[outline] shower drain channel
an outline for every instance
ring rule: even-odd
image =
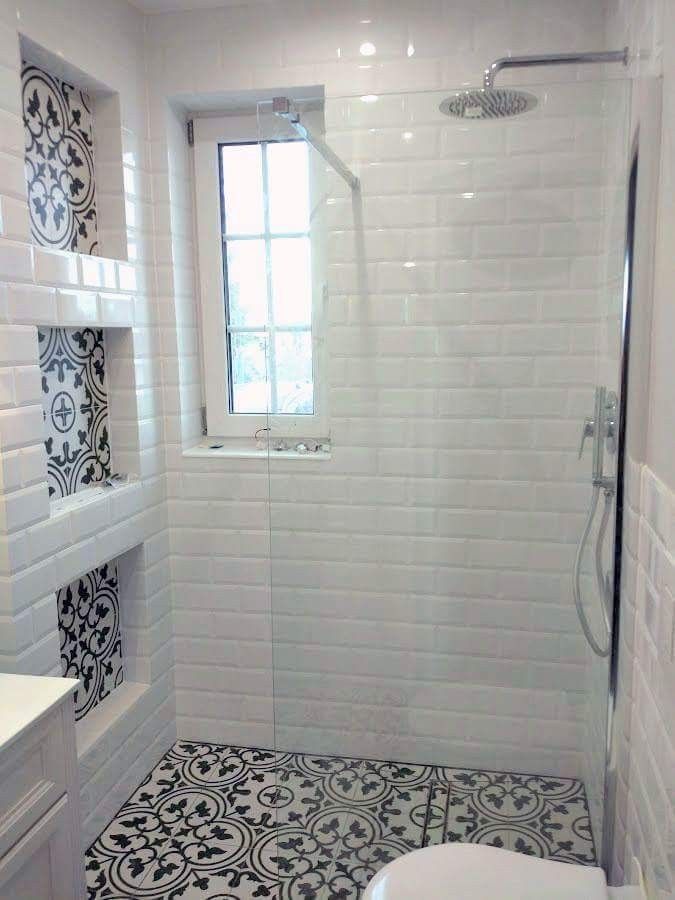
[[[437,782],[430,782],[428,790],[422,835],[420,846],[425,847],[433,843],[443,843],[448,830],[448,823],[450,800],[450,785]],[[440,824],[440,836],[434,839]]]

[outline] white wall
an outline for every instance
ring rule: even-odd
[[[609,7],[608,40],[630,43],[639,53],[632,72],[636,80],[633,125],[640,130],[640,144],[646,167],[641,170],[638,201],[638,238],[636,311],[638,325],[651,322],[651,332],[645,335],[638,329],[631,359],[631,381],[640,388],[631,392],[628,425],[629,464],[622,602],[619,699],[615,751],[618,770],[613,875],[616,884],[631,876],[633,857],[638,858],[654,897],[672,898],[675,888],[675,657],[673,626],[675,614],[675,530],[675,473],[673,455],[675,444],[672,347],[675,340],[672,251],[675,240],[673,200],[675,97],[675,8],[662,0],[618,0]],[[663,92],[660,123],[651,108],[655,97],[660,101]],[[660,163],[653,160],[654,145],[660,152]],[[662,86],[653,82],[662,75]],[[653,280],[647,277],[653,264]]]
[[[175,734],[173,695],[168,539],[160,393],[150,216],[151,189],[142,58],[143,18],[124,2],[89,3],[85,0],[1,0],[0,9],[0,376],[4,388],[0,392],[0,665],[3,670],[37,674],[61,674],[55,590],[95,567],[120,555],[121,615],[126,674],[124,684],[77,726],[85,843],[94,838],[172,741]],[[23,156],[19,34],[32,40],[65,65],[80,70],[90,83],[120,95],[121,123],[110,143],[122,141],[125,194],[105,196],[107,211],[125,209],[128,228],[123,236],[131,263],[32,248],[29,235]],[[137,475],[134,483],[112,495],[99,496],[80,507],[59,510],[48,501],[36,325],[90,325],[107,328],[108,381],[113,452],[117,468]],[[104,129],[112,127],[110,116],[104,116]],[[104,194],[115,181],[107,179]]]
[[[382,98],[376,105],[328,103],[329,138],[350,163],[363,170],[368,297],[357,295],[352,213],[342,194],[333,208],[328,344],[334,448],[331,462],[274,463],[272,486],[274,621],[270,617],[266,464],[254,461],[193,460],[181,454],[197,423],[199,366],[188,203],[172,206],[158,236],[171,253],[160,261],[166,373],[171,379],[181,362],[185,375],[167,387],[168,429],[179,731],[186,736],[268,745],[273,741],[270,629],[275,628],[279,735],[290,745],[349,752],[581,775],[585,728],[584,652],[571,606],[568,575],[587,497],[587,462],[574,463],[580,418],[590,410],[601,277],[597,211],[602,209],[602,139],[593,92],[577,89],[548,120],[497,126],[482,133],[439,122],[423,99]],[[186,153],[168,98],[190,105],[223,91],[323,84],[329,96],[474,85],[487,62],[505,53],[589,49],[603,43],[603,8],[581,3],[508,4],[412,4],[367,17],[358,5],[311,9],[300,3],[248,7],[152,17],[147,32],[153,146],[167,159]],[[181,194],[186,160],[163,182],[162,192]],[[376,59],[359,57],[358,46],[368,38],[379,48]],[[405,149],[399,131],[412,123],[418,137]],[[181,324],[175,333],[170,311],[174,298]],[[401,268],[412,253],[418,267]]]

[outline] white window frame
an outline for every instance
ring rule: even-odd
[[[298,137],[283,120],[275,119],[270,134],[262,134],[256,113],[194,120],[194,160],[195,210],[203,357],[203,377],[209,437],[252,437],[258,429],[269,427],[271,434],[280,437],[328,438],[326,410],[326,375],[324,361],[324,335],[325,269],[324,236],[319,224],[310,223],[312,271],[312,319],[311,323],[314,400],[314,414],[308,415],[230,413],[229,408],[229,366],[226,330],[226,287],[224,278],[219,145],[294,139]],[[310,149],[310,209],[314,208],[321,193],[322,171]]]

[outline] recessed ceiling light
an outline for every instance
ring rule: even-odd
[[[363,95],[360,99],[365,103],[373,103],[377,101],[379,96],[371,94],[369,95]]]
[[[366,56],[372,56],[376,54],[376,47],[372,42],[366,41],[361,44],[359,50],[361,55]]]
[[[407,261],[403,264],[405,268],[412,268],[416,267],[416,262],[412,261]]]
[[[412,131],[406,131],[402,133],[402,139],[406,141],[408,141],[412,140],[414,136]]]
[[[409,43],[407,49],[407,55],[408,57],[412,57],[414,55],[415,51],[414,45],[411,43]]]

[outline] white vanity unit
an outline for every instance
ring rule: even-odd
[[[0,674],[0,900],[83,900],[85,891],[81,841],[75,724],[72,694],[78,682],[73,679]]]

